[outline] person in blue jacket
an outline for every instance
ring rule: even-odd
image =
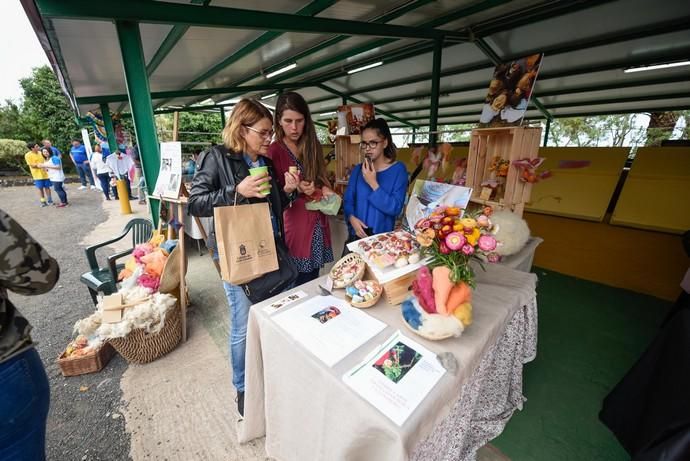
[[[360,146],[365,155],[365,161],[353,167],[344,198],[344,211],[349,233],[348,242],[371,235],[393,230],[396,219],[403,209],[408,185],[408,174],[404,164],[396,160],[396,147],[393,142],[390,130],[385,120],[378,118],[367,123],[362,130]]]
[[[87,178],[89,182],[91,190],[96,190],[95,183],[91,170],[90,161],[85,148],[80,139],[76,138],[72,140],[72,147],[70,150],[70,156],[76,168],[80,178],[81,186],[77,189],[82,190],[87,189]]]

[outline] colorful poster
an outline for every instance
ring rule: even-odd
[[[412,228],[420,219],[428,217],[435,208],[439,206],[457,207],[464,210],[469,202],[472,192],[471,188],[432,181],[416,180],[413,187],[406,209],[405,215],[408,225]]]
[[[543,58],[543,54],[535,54],[511,62],[497,65],[493,74],[480,118],[479,127],[495,127],[520,125],[529,102]]]
[[[361,134],[361,128],[375,117],[374,105],[370,103],[366,103],[364,104],[352,104],[339,106],[337,110],[338,124],[337,135],[357,135]]]
[[[161,142],[160,147],[161,161],[156,186],[154,190],[154,195],[170,198],[178,198],[179,196],[182,172],[182,163],[181,142]]]

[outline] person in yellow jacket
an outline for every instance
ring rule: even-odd
[[[36,142],[31,142],[26,145],[30,150],[25,155],[25,160],[30,169],[31,174],[33,178],[35,187],[38,189],[41,207],[45,207],[49,205],[53,205],[52,195],[50,190],[51,184],[47,171],[40,166],[46,161],[40,151],[40,145]]]

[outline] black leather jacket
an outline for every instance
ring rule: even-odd
[[[193,216],[204,217],[212,217],[214,207],[231,205],[235,204],[235,188],[245,177],[249,176],[249,168],[242,155],[229,150],[223,146],[215,146],[209,151],[201,155],[197,162],[197,169],[193,179],[188,204],[188,213]],[[275,178],[275,171],[271,159],[263,157],[271,179],[271,191],[268,197],[270,207],[278,223],[280,236],[284,241],[284,233],[283,210],[290,202],[289,198],[278,185]],[[260,203],[267,199],[248,198],[237,193],[237,204]],[[215,244],[215,233],[213,229],[211,238]]]

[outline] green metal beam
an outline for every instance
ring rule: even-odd
[[[138,22],[116,21],[115,25],[122,58],[125,80],[136,133],[142,168],[149,194],[153,193],[158,175],[160,160],[160,155],[152,106],[148,79]],[[153,223],[158,223],[159,205],[157,200],[150,200]]]
[[[188,25],[174,25],[171,30],[163,41],[147,66],[147,74],[149,78],[182,37],[185,34],[189,27]],[[207,6],[211,0],[191,0],[192,4]]]
[[[224,107],[220,107],[220,109],[221,127],[224,128],[226,124],[226,120],[225,109]]]
[[[551,78],[558,78],[578,74],[583,74],[653,63],[674,61],[687,58],[689,50],[674,50],[673,52],[651,57],[634,57],[630,59],[613,61],[597,66],[582,66],[559,72],[543,73],[539,75],[539,81]],[[580,41],[575,49],[580,50],[597,47],[603,44],[612,44],[639,38],[642,33],[644,37],[656,36],[683,29],[683,21],[690,22],[690,16],[681,20],[662,23],[645,28],[641,31],[637,30],[627,33],[620,33],[614,36],[610,34]],[[355,94],[362,94],[388,88],[427,81],[431,80],[431,73],[419,76],[358,88]],[[565,45],[558,45],[549,48],[533,50],[509,57],[504,60],[509,61],[528,55],[543,52],[550,56],[573,52],[573,45],[570,43]],[[448,69],[441,73],[441,78],[483,69],[490,69],[495,65],[490,61]],[[326,101],[326,98],[319,98],[307,101],[311,104]],[[396,100],[404,100],[410,97],[402,96]]]
[[[288,84],[268,83],[261,85],[255,85],[243,87],[234,87],[212,88],[190,90],[154,92],[150,95],[152,99],[159,99],[180,97],[201,96],[206,96],[233,91],[241,90],[245,93],[258,92],[270,90],[277,90],[281,89],[288,90],[298,87],[318,86],[321,82],[304,82],[300,84]],[[78,104],[95,104],[127,101],[127,94],[115,94],[113,95],[94,96],[77,98]]]
[[[384,39],[371,42],[340,54],[315,63],[307,67],[301,67],[295,71],[281,75],[275,81],[297,77],[311,71],[316,70],[337,63],[345,61],[352,57],[396,41],[392,39]],[[469,7],[460,9],[436,19],[417,25],[422,28],[436,27],[495,7],[508,2],[510,0],[486,0]],[[275,65],[269,67],[267,71],[280,68],[290,63],[304,58],[349,37],[347,36],[337,36],[304,52],[286,59]],[[381,24],[396,18],[427,3],[427,1],[416,1],[373,20],[373,23]],[[387,63],[415,56],[432,50],[433,44],[420,48],[418,53],[401,56],[394,60],[389,53],[374,60],[370,59],[366,62],[358,62],[350,68],[355,68],[377,60],[382,60]],[[241,85],[261,75],[256,73],[232,83],[235,85]],[[238,95],[241,93],[232,93],[230,97]],[[469,37],[462,36],[464,41]],[[409,47],[404,47],[405,50],[409,51]],[[345,76],[347,71],[342,72]],[[324,80],[334,77],[324,78]]]
[[[109,150],[113,153],[117,152],[118,147],[115,135],[112,119],[109,108],[108,104],[101,104],[100,109],[107,135]]]
[[[435,145],[438,137],[436,133],[438,122],[438,110],[440,90],[440,79],[442,55],[442,46],[443,44],[441,40],[437,40],[434,44],[433,58],[432,63],[431,97],[430,116],[430,120],[429,131],[431,132],[429,137],[430,145]]]
[[[408,122],[392,114],[385,111],[380,110],[376,109],[378,113],[391,119],[399,122],[410,127],[415,127],[415,125]],[[337,90],[334,89],[323,84],[317,86],[326,91],[327,91],[342,97],[344,95]],[[356,103],[362,103],[362,101],[355,98],[350,98],[348,99]]]
[[[282,35],[284,33],[271,30],[261,35],[229,56],[219,62],[184,86],[183,89],[191,89],[203,82],[244,57],[252,53]],[[297,16],[313,16],[321,12],[334,4],[338,0],[314,0],[306,6],[295,13]]]
[[[544,134],[543,147],[547,147],[548,141],[550,130],[552,119],[553,118],[547,118],[546,123],[545,131]]]
[[[401,38],[438,39],[445,36],[465,38],[463,34],[430,28],[413,27],[385,24],[381,24],[374,28],[368,22],[326,18],[304,17],[290,14],[211,6],[200,8],[194,6],[160,1],[154,2],[142,2],[138,0],[120,0],[116,3],[108,2],[94,2],[90,0],[38,0],[39,9],[44,17],[74,19],[136,21],[147,23],[177,24],[193,26],[267,30],[289,32],[312,33],[327,33]]]

